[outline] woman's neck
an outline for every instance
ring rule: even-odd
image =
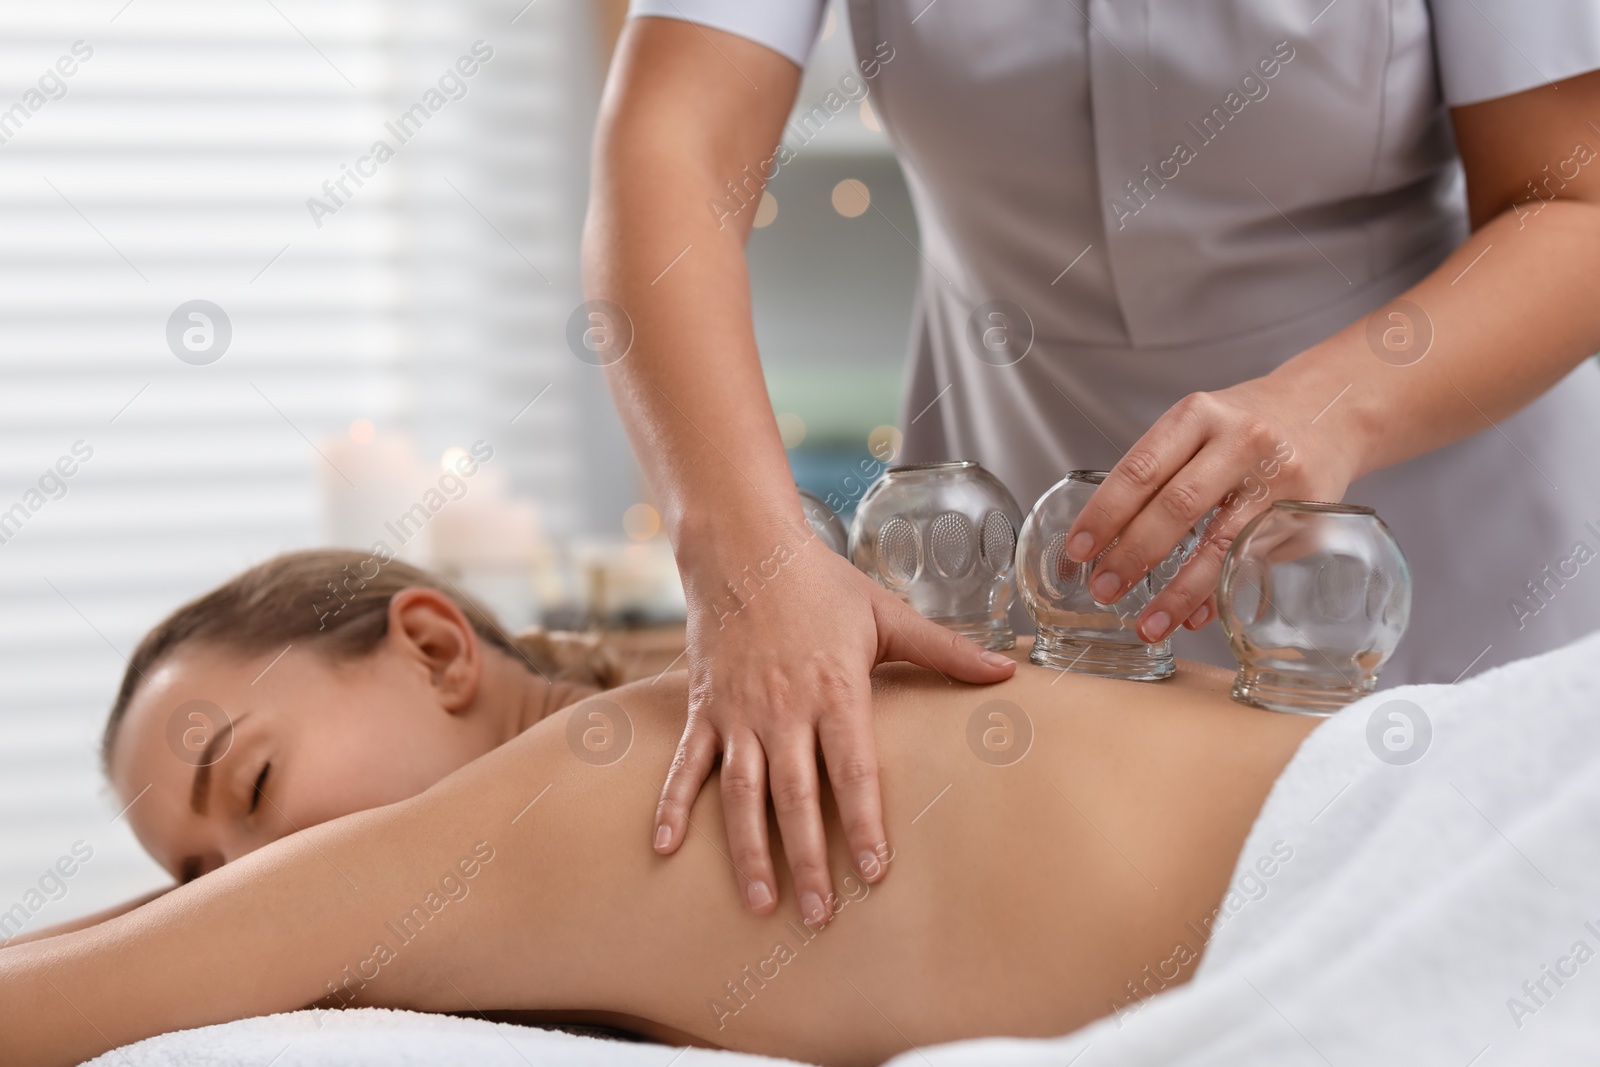
[[[509,740],[559,710],[600,691],[598,687],[557,678],[552,681],[530,670],[525,665],[507,660],[503,666],[516,685],[516,698],[509,717],[510,729],[505,739]]]

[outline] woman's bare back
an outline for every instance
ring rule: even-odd
[[[1185,980],[1197,959],[1245,838],[1273,781],[1315,722],[1242,707],[1228,699],[1226,673],[1193,666],[1168,683],[1142,686],[1023,666],[1012,680],[987,688],[946,683],[927,670],[883,666],[875,674],[875,713],[892,857],[889,877],[873,887],[852,876],[841,846],[832,857],[837,899],[835,921],[818,933],[803,926],[792,903],[765,921],[740,914],[722,845],[716,790],[705,791],[693,815],[699,867],[712,879],[694,892],[715,901],[704,970],[693,984],[662,978],[644,1015],[721,1045],[827,1062],[876,1062],[911,1046],[983,1034],[1061,1034],[1151,991],[1150,984]],[[825,802],[830,840],[838,841],[835,810]]]

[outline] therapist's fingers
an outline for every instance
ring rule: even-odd
[[[702,786],[709,776],[715,761],[719,745],[719,738],[714,726],[699,716],[691,713],[669,769],[657,807],[652,844],[658,853],[665,855],[674,852],[685,839],[689,812]]]
[[[1217,617],[1216,598],[1213,594],[1193,612],[1183,624],[1185,628],[1192,631],[1200,629]]]
[[[746,728],[738,727],[730,731],[725,741],[721,774],[721,793],[731,861],[739,877],[740,885],[747,908],[756,914],[766,914],[774,908],[777,900],[776,881],[770,860],[766,811],[766,754],[755,734]]]
[[[1144,640],[1151,642],[1163,640],[1177,628],[1179,620],[1189,620],[1205,605],[1213,603],[1222,561],[1243,526],[1261,510],[1264,505],[1244,506],[1231,509],[1225,504],[1214,517],[1187,560],[1174,576],[1144,610],[1136,624],[1136,629]],[[1190,628],[1197,628],[1209,618]]]
[[[819,722],[818,735],[853,867],[866,882],[875,883],[885,874],[888,853],[883,824],[879,776],[874,733],[870,716],[826,715]],[[864,679],[858,690],[841,694],[844,703],[858,702],[870,706],[870,683]]]
[[[820,808],[820,791],[815,737],[808,725],[805,729],[792,730],[781,740],[774,741],[769,752],[772,800],[803,922],[820,929],[831,915],[832,892],[827,860],[826,842]]]
[[[1094,559],[1157,494],[1202,448],[1211,429],[1212,404],[1207,395],[1196,393],[1185,398],[1162,415],[1113,467],[1072,525],[1065,546],[1069,558],[1079,563]]]
[[[961,681],[976,684],[986,684],[1005,680],[1014,674],[1017,662],[999,653],[983,649],[969,639],[927,619],[879,587],[873,605],[878,624],[879,646],[876,663],[906,661]]]
[[[1214,440],[1182,468],[1174,472],[1146,506],[1131,518],[1117,540],[1097,563],[1089,580],[1089,592],[1101,604],[1115,603],[1138,581],[1164,561],[1180,543],[1192,536],[1196,526],[1237,484],[1239,467],[1248,462],[1236,447]],[[1172,627],[1186,619],[1192,606],[1170,617]],[[1163,571],[1162,579],[1172,577]]]

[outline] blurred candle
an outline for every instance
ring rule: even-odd
[[[408,434],[376,432],[367,420],[357,420],[349,433],[321,442],[319,449],[325,460],[317,460],[324,540],[326,544],[370,550],[381,540],[394,554],[411,562],[425,562],[428,557],[427,530],[416,531],[402,540],[388,526],[419,501],[433,480],[418,458],[416,449]]]

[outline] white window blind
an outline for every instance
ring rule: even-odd
[[[165,881],[137,847],[99,777],[94,747],[125,658],[145,630],[178,603],[274,552],[319,543],[320,443],[360,418],[413,435],[425,456],[485,438],[514,490],[537,500],[547,533],[576,531],[613,503],[592,493],[594,465],[626,454],[605,432],[603,384],[564,348],[565,320],[580,299],[575,268],[596,57],[587,5],[285,0],[0,1],[0,678],[0,913],[38,899],[41,874],[82,840],[92,851],[57,898],[29,910],[31,928],[95,909]],[[168,346],[168,319],[179,306],[199,299],[221,308],[232,337],[220,359],[185,363]],[[377,141],[387,141],[393,157],[371,160]]]

